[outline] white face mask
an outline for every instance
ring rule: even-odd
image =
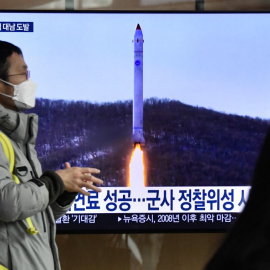
[[[15,85],[1,79],[0,80],[14,87],[14,96],[6,95],[8,94],[0,93],[0,94],[11,98],[13,99],[16,107],[17,107],[18,111],[21,111],[33,108],[35,105],[35,96],[37,84],[33,82],[33,81],[29,79],[21,83],[22,84]]]

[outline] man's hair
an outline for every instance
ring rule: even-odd
[[[22,52],[20,48],[8,42],[0,40],[0,78],[4,80],[7,80],[7,75],[9,67],[9,62],[7,59],[8,57],[12,55],[13,52],[15,52],[21,55],[22,55]]]

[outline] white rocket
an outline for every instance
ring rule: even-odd
[[[144,43],[142,30],[138,23],[136,28],[133,43],[134,41],[134,88],[133,111],[133,132],[132,141],[134,145],[139,144],[143,147],[145,144],[145,140],[143,136],[143,43]]]

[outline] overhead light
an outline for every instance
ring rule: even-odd
[[[194,2],[194,0],[141,0],[141,6],[157,5],[168,4],[173,4],[183,2]]]

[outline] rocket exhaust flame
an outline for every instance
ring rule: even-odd
[[[145,169],[143,152],[139,143],[137,143],[134,148],[131,157],[129,167],[129,178],[128,187],[130,187],[138,189],[146,186],[145,180]]]

